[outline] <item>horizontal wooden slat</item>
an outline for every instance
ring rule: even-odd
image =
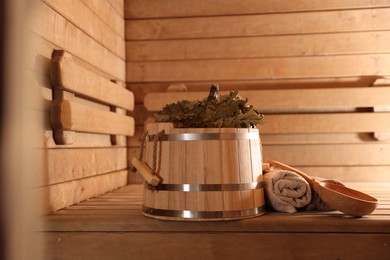
[[[265,160],[269,159],[276,160],[289,164],[297,166],[367,166],[379,166],[390,165],[390,144],[347,144],[343,145],[339,144],[337,145],[289,145],[267,146],[263,146],[263,156]]]
[[[127,55],[127,61],[189,60],[207,59],[244,58],[277,57],[312,56],[350,54],[381,53],[386,53],[390,52],[390,48],[388,42],[390,42],[390,31],[380,31],[376,32],[367,32],[323,34],[276,36],[262,37],[248,37],[213,39],[168,40],[162,41],[129,41],[126,43]]]
[[[312,88],[316,89],[327,88],[338,88],[361,87],[371,86],[374,82],[381,81],[386,83],[386,79],[382,80],[377,76],[364,76],[328,78],[311,78],[289,79],[270,79],[258,80],[236,81],[218,81],[220,86],[221,90],[237,90],[241,92],[243,90],[290,89],[307,89]],[[183,84],[181,83],[172,83],[176,81],[174,79],[170,82],[132,83],[131,82],[127,83],[127,88],[134,93],[136,103],[142,103],[146,95],[153,92],[166,92],[167,88],[172,84]],[[215,83],[214,81],[196,82],[186,82],[185,85],[190,92],[204,91],[208,92],[211,85]],[[381,84],[388,86],[390,83],[388,84]],[[192,98],[189,95],[187,99]]]
[[[390,29],[389,23],[387,22],[390,18],[390,13],[388,7],[368,10],[350,10],[318,12],[291,13],[258,15],[244,15],[195,18],[158,19],[142,20],[131,20],[126,22],[126,40],[167,39],[204,38],[226,37],[249,36],[293,34],[340,32],[362,31],[385,30]]]
[[[321,11],[326,10],[336,10],[349,9],[386,7],[390,6],[389,0],[378,0],[374,1],[368,0],[329,1],[315,0],[298,0],[293,1],[287,0],[259,1],[255,0],[240,0],[236,1],[214,0],[202,1],[180,0],[159,1],[153,0],[127,0],[125,3],[125,14],[127,19],[152,18],[204,16],[216,16],[240,14],[278,13],[283,12]]]
[[[90,98],[95,99],[104,103],[124,108],[128,110],[133,110],[134,106],[134,96],[132,92],[120,86],[101,76],[96,74],[89,70],[77,64],[72,61],[72,56],[61,51],[59,51],[54,53],[54,55],[51,66],[51,80],[55,86],[68,90],[77,94],[86,96]]]
[[[318,110],[326,108],[332,108],[336,109],[344,107],[350,108],[353,107],[371,107],[385,105],[390,105],[390,87],[371,87],[367,88],[339,88],[317,89],[295,89],[273,90],[243,90],[238,93],[244,98],[248,98],[248,104],[253,105],[256,109],[264,111],[275,111],[286,110],[291,112],[302,109],[309,110]],[[160,111],[166,104],[176,102],[180,100],[200,100],[208,96],[208,92],[160,92],[158,93],[150,93],[145,96],[144,103],[145,107],[150,111]],[[221,95],[228,93],[221,91]]]
[[[124,60],[125,58],[125,43],[122,37],[120,36],[113,30],[104,22],[89,8],[80,0],[69,0],[65,1],[59,0],[42,0],[46,3],[52,8],[62,15],[69,21],[74,24],[80,29],[111,51]]]
[[[93,133],[97,133],[130,136],[134,134],[134,119],[131,117],[89,107],[85,105],[67,101],[67,99],[59,102],[55,102],[52,107],[52,123],[54,128],[59,129]]]
[[[372,55],[339,56],[325,56],[309,57],[277,58],[243,59],[215,60],[189,61],[144,62],[127,62],[127,78],[129,82],[139,82],[206,81],[237,80],[285,79],[300,78],[348,77],[359,76],[385,76],[390,75],[390,54]]]
[[[306,134],[261,134],[261,140],[262,144],[267,145],[295,144],[340,144],[363,143],[377,143],[379,142],[390,143],[390,140],[385,140],[379,141],[375,138],[373,133],[329,133],[325,134],[321,133],[313,133],[309,134],[305,133]],[[134,144],[134,141],[128,143]]]
[[[348,133],[371,132],[385,132],[390,131],[390,113],[338,113],[333,114],[312,114],[270,115],[266,115],[264,119],[265,123],[262,125],[258,126],[260,133],[270,134],[315,133]]]
[[[75,232],[60,233],[55,231],[45,235],[45,244],[50,245],[46,252],[46,258],[54,258],[59,255],[64,259],[73,259],[77,256],[83,259],[128,259],[132,258],[137,259],[147,258],[173,259],[180,255],[187,259],[257,259],[260,253],[262,259],[308,259],[331,258],[342,259],[351,257],[353,259],[387,259],[389,250],[382,244],[390,239],[390,234],[342,234],[278,233],[216,233],[212,232],[180,233],[167,232],[153,233],[107,233],[89,232],[85,233]],[[148,245],[152,245],[156,252],[151,252]],[[261,244],[257,241],[268,241]],[[349,250],[344,249],[347,243]],[[61,238],[61,242],[57,241]]]
[[[338,166],[320,167],[311,167],[297,166],[297,168],[312,176],[314,176],[329,179],[336,179],[343,182],[390,182],[390,166],[354,166],[342,167]]]
[[[80,0],[87,6],[109,26],[114,30],[115,30],[117,34],[121,36],[122,39],[124,39],[124,20],[122,16],[117,13],[114,7],[108,1],[94,0]]]
[[[53,185],[38,189],[37,192],[43,194],[43,202],[41,213],[47,213],[52,212],[80,202],[92,197],[99,195],[123,186],[127,184],[127,179],[128,171],[125,170],[97,176]]]
[[[35,177],[36,181],[35,186],[39,186],[50,185],[89,177],[100,174],[121,170],[128,168],[127,157],[127,151],[125,147],[119,148],[110,147],[112,148],[85,148],[79,149],[75,148],[67,149],[49,149],[43,150],[43,158],[45,162],[45,166],[39,176]]]
[[[61,48],[66,50],[72,54],[110,74],[115,79],[125,81],[125,62],[120,58],[115,55],[68,21],[63,17],[45,4],[42,2],[39,6],[39,13],[35,16],[37,19],[37,24],[35,31],[38,35]]]

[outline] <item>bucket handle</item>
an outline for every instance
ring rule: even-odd
[[[132,158],[131,162],[133,166],[130,170],[134,172],[138,171],[147,183],[148,183],[153,186],[157,186],[162,182],[162,178],[157,173],[157,150],[158,152],[157,145],[160,140],[161,142],[161,138],[164,134],[165,136],[165,132],[166,131],[162,130],[155,135],[154,134],[153,143],[153,166],[152,170],[143,160],[143,157],[144,149],[146,138],[148,134],[148,131],[145,132],[141,140],[141,144],[140,149],[139,156],[138,158],[134,157]]]

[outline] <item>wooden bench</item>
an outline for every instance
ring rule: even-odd
[[[256,218],[235,221],[215,222],[196,222],[164,221],[147,218],[141,215],[142,185],[130,185],[110,193],[94,198],[47,216],[45,228],[46,259],[54,259],[58,256],[64,259],[371,259],[390,259],[390,183],[347,183],[352,187],[379,198],[379,207],[372,215],[361,218],[348,217],[339,212],[300,212],[293,215],[271,212]]]

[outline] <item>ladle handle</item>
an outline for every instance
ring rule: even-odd
[[[297,169],[290,166],[277,161],[271,160],[267,160],[266,163],[267,163],[271,166],[276,166],[284,170],[288,170],[296,173],[302,177],[312,186],[316,183],[315,179],[309,176],[303,172]]]

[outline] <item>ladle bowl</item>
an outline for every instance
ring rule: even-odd
[[[333,209],[338,210],[346,214],[351,216],[360,217],[372,213],[376,208],[378,204],[378,200],[375,198],[362,192],[340,185],[332,183],[326,182],[319,182],[314,179],[301,171],[285,164],[275,161],[270,160],[266,162],[271,166],[276,166],[282,169],[292,171],[296,173],[305,179],[309,184],[314,191],[317,192],[322,200]]]

